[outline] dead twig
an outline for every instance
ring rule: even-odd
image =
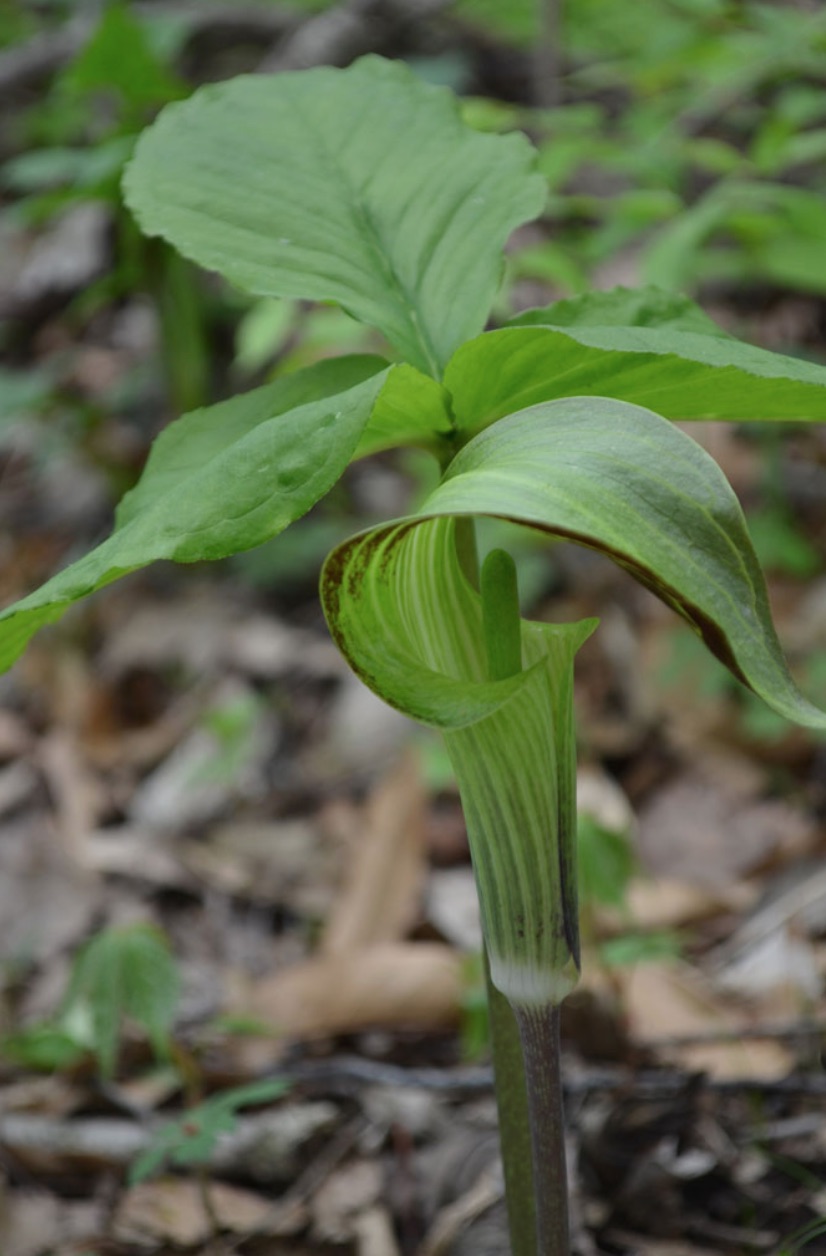
[[[340,1129],[324,1146],[322,1150],[297,1179],[280,1197],[268,1215],[254,1231],[247,1233],[229,1249],[228,1256],[255,1235],[265,1236],[280,1228],[288,1232],[294,1222],[300,1221],[305,1205],[355,1146],[369,1125],[363,1116],[357,1116]]]
[[[258,70],[267,73],[288,69],[301,69],[320,64],[346,65],[359,55],[381,49],[391,36],[397,36],[448,9],[455,0],[349,0],[304,22],[261,62]]]
[[[410,1069],[354,1057],[337,1057],[333,1059],[287,1063],[271,1074],[321,1093],[353,1096],[360,1086],[379,1085],[402,1088],[409,1087],[439,1091],[455,1098],[491,1092],[493,1082],[492,1070],[486,1066],[443,1069],[430,1068]],[[637,1071],[621,1067],[584,1069],[563,1079],[563,1088],[568,1098],[579,1099],[594,1093],[618,1090],[628,1097],[665,1098],[683,1093],[688,1085],[720,1093],[754,1092],[781,1095],[826,1095],[826,1076],[822,1073],[802,1073],[783,1078],[710,1078],[698,1073],[671,1069]]]
[[[745,1041],[790,1041],[815,1038],[826,1035],[826,1019],[816,1019],[798,1021],[775,1025],[759,1025],[745,1028],[729,1029],[711,1029],[707,1031],[689,1034],[648,1038],[637,1041],[636,1046],[645,1051],[657,1051],[719,1043],[724,1044]]]
[[[189,37],[206,30],[238,32],[270,43],[295,26],[295,14],[287,8],[281,9],[271,4],[256,4],[229,1],[223,4],[205,4],[197,0],[136,4],[133,11],[139,16],[143,13],[154,17],[173,18],[185,24]],[[57,29],[45,31],[23,44],[12,47],[0,53],[0,98],[35,86],[55,73],[81,49],[95,28],[97,17],[93,14],[83,14]]]
[[[470,1189],[438,1214],[420,1249],[419,1256],[443,1256],[451,1250],[456,1239],[470,1224],[487,1211],[503,1197],[504,1187],[501,1175],[486,1169]]]

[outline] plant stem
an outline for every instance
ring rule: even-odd
[[[562,14],[563,0],[538,0],[540,29],[535,52],[535,103],[539,108],[550,109],[558,107],[562,104],[562,35],[563,31]]]
[[[568,1213],[568,1196],[560,1060],[559,1027],[559,1006],[550,1005],[545,1007],[523,1007],[514,1010],[521,1044],[526,1084],[533,1168],[533,1186],[536,1208],[536,1256],[570,1256]]]
[[[537,1230],[532,1161],[532,1144],[523,1051],[518,1028],[511,1006],[491,980],[487,952],[484,951],[484,962],[489,1012],[491,1045],[510,1238],[513,1256],[537,1256]]]
[[[142,256],[138,261],[142,268],[142,278],[147,282],[160,319],[164,364],[171,400],[175,409],[188,412],[204,405],[210,393],[210,360],[205,328],[204,309],[199,293],[197,272],[191,263],[161,240],[143,241]]]

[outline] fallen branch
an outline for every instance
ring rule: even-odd
[[[173,0],[169,3],[135,4],[134,14],[176,19],[185,25],[189,37],[207,30],[233,32],[262,40],[268,44],[279,38],[296,24],[295,12],[287,8],[247,3],[206,4],[193,0]],[[25,43],[10,48],[0,53],[0,98],[37,85],[54,74],[75,56],[89,38],[97,23],[97,17],[91,14],[77,17],[57,29],[45,31]]]
[[[382,49],[393,37],[397,38],[416,25],[439,15],[453,4],[454,0],[350,0],[304,22],[259,65],[260,72],[272,72],[288,69],[300,69],[321,64],[345,65],[360,55]]]
[[[142,1122],[108,1118],[62,1119],[28,1113],[15,1113],[0,1117],[0,1147],[31,1173],[53,1176],[126,1169],[139,1155],[149,1149],[167,1121]],[[282,1182],[293,1179],[300,1165],[300,1151],[312,1139],[322,1134],[328,1137],[338,1121],[338,1110],[329,1103],[319,1102],[284,1106],[239,1119],[234,1131],[219,1136],[207,1166],[210,1172],[246,1177],[259,1183]]]

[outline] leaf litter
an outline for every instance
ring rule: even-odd
[[[120,1253],[204,1249],[218,1231],[251,1253],[266,1240],[311,1243],[308,1250],[395,1253],[505,1250],[492,1109],[479,1125],[486,1067],[461,1060],[455,1034],[468,1006],[466,965],[450,917],[450,895],[431,915],[428,877],[470,873],[462,846],[449,847],[450,867],[432,867],[428,833],[450,800],[450,784],[427,788],[413,747],[377,776],[368,753],[353,785],[317,761],[281,787],[278,761],[305,753],[285,695],[279,701],[286,732],[262,757],[263,791],[231,798],[233,816],[178,813],[135,823],[130,800],[153,767],[118,755],[116,731],[104,760],[89,752],[86,731],[57,703],[46,727],[27,726],[25,687],[16,707],[26,733],[9,744],[8,764],[24,764],[45,786],[19,798],[14,824],[44,830],[34,865],[18,865],[15,898],[29,902],[29,929],[44,942],[50,919],[65,927],[30,960],[16,992],[12,1023],[56,1014],[74,950],[101,923],[137,911],[170,932],[185,984],[197,978],[221,993],[206,1017],[196,1010],[175,1026],[174,1037],[207,1094],[266,1075],[289,1079],[286,1097],[238,1120],[203,1186],[190,1174],[115,1186],[156,1130],[182,1109],[181,1081],[143,1094],[137,1082],[154,1061],[140,1026],[124,1024],[115,1082],[102,1087],[87,1063],[76,1071],[68,1099],[12,1097],[31,1070],[9,1058],[4,1065],[2,1138],[8,1168],[5,1252],[33,1256],[75,1232]],[[620,907],[596,905],[582,991],[566,1020],[569,1100],[582,1252],[620,1250],[662,1254],[766,1249],[809,1220],[824,1155],[820,1119],[826,1095],[808,1068],[817,1060],[823,987],[778,993],[725,977],[744,938],[779,938],[785,928],[821,975],[814,889],[797,902],[792,886],[770,893],[805,850],[818,852],[817,826],[799,803],[783,803],[792,819],[784,834],[762,773],[721,770],[706,795],[749,795],[754,816],[777,835],[732,853],[693,803],[669,804],[671,781],[649,791],[665,826],[682,824],[673,849],[638,842],[637,864]],[[620,829],[647,823],[645,807],[632,807],[621,788],[622,774],[584,776],[583,807]],[[600,946],[613,937],[653,938],[670,929],[681,939],[681,959],[645,956],[619,969],[606,962]],[[52,866],[64,898],[89,904],[75,922],[31,895],[36,876],[41,898]],[[428,1183],[449,1129],[456,1190],[439,1196]],[[119,805],[66,800],[59,782],[77,780],[59,765],[75,758],[86,798],[110,799],[120,775]],[[308,727],[322,730],[330,683],[310,680],[320,711]],[[275,1152],[270,1114],[285,1118],[289,1151]],[[490,1149],[464,1186],[457,1167],[483,1145]],[[113,1183],[115,1206],[105,1217],[95,1201],[104,1179]],[[13,825],[7,820],[0,859],[10,875]],[[672,752],[681,773],[691,770],[688,750],[678,743]],[[32,1189],[49,1201],[32,1229]],[[596,1014],[607,1050],[594,1059]],[[233,684],[270,685],[236,670]],[[69,816],[76,838],[55,837]],[[344,1134],[340,1160],[324,1162]],[[429,1099],[417,1116],[405,1101]],[[747,1205],[761,1224],[741,1223]]]

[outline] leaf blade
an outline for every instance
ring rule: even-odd
[[[375,407],[354,455],[358,458],[401,446],[416,446],[441,457],[453,438],[453,425],[449,397],[445,389],[430,377],[406,364],[399,364],[392,371],[381,394],[380,403]]]
[[[603,398],[573,398],[544,403],[508,417],[488,428],[462,449],[422,511],[440,514],[480,513],[506,517],[599,550],[624,567],[686,619],[735,676],[787,718],[813,728],[826,728],[826,716],[800,694],[789,675],[773,625],[765,582],[737,499],[715,462],[696,443],[657,414],[629,403]]]
[[[514,227],[539,213],[545,197],[543,180],[530,173],[534,153],[523,136],[485,136],[464,127],[451,94],[421,83],[401,64],[366,56],[345,71],[324,67],[266,78],[250,76],[201,90],[187,101],[167,109],[141,139],[124,183],[127,201],[147,234],[162,234],[182,252],[255,294],[336,301],[360,320],[378,328],[412,364],[437,377],[457,344],[481,330],[499,279],[502,246]]]
[[[460,348],[447,366],[444,382],[452,398],[457,428],[467,438],[505,416],[541,402],[574,396],[608,397],[652,408],[670,420],[826,420],[826,367],[761,350],[728,337],[674,329],[666,326],[579,326],[549,327],[522,325],[483,334]]]
[[[324,361],[227,400],[189,412],[168,425],[154,441],[144,470],[137,484],[121,499],[116,511],[116,528],[120,529],[168,492],[177,491],[182,478],[219,459],[262,424],[309,403],[345,392],[388,369],[383,359],[366,355],[351,355]]]
[[[60,618],[71,604],[125,575],[160,559],[193,562],[224,557],[267,541],[303,514],[333,486],[349,462],[379,400],[386,381],[395,368],[371,376],[342,393],[309,400],[295,408],[283,409],[286,400],[316,392],[330,373],[311,368],[297,384],[293,378],[185,417],[166,442],[160,441],[154,461],[118,516],[116,529],[106,541],[29,595],[0,613],[0,670],[10,667],[37,629]],[[181,433],[194,437],[191,464],[182,455]],[[216,434],[215,411],[224,422],[223,431]]]

